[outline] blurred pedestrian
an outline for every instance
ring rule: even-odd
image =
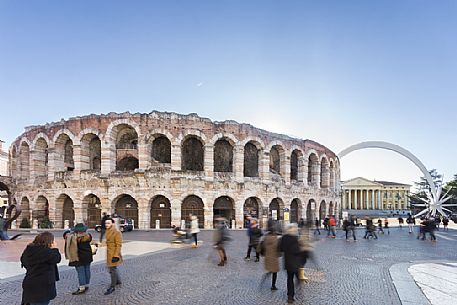
[[[389,219],[385,218],[384,223],[384,231],[387,231],[388,235],[390,235],[389,224],[388,220]]]
[[[443,225],[444,231],[448,231],[448,229],[449,219],[446,217],[444,217],[442,221],[443,223]]]
[[[59,276],[57,264],[61,261],[61,256],[54,238],[53,234],[49,232],[43,232],[36,236],[32,243],[28,244],[21,256],[21,266],[26,269],[26,274],[22,283],[23,292],[22,297],[22,304],[39,305],[46,305],[57,296],[56,287],[56,283],[59,279]]]
[[[247,253],[245,260],[249,261],[250,259],[251,250],[254,249],[256,252],[256,257],[255,262],[259,262],[259,258],[260,254],[257,249],[262,235],[262,232],[258,225],[256,220],[252,220],[251,223],[251,233],[249,237],[249,243]]]
[[[230,240],[229,234],[227,229],[227,225],[225,223],[225,219],[223,218],[218,218],[216,224],[216,230],[214,234],[214,246],[218,253],[220,260],[218,266],[224,266],[227,262],[227,257],[225,249],[225,243]]]
[[[404,220],[401,216],[398,218],[399,227],[401,230],[404,222]]]
[[[409,234],[412,234],[413,233],[414,221],[415,223],[414,219],[410,213],[408,213],[408,218],[407,216],[406,222],[408,225],[409,230]]]
[[[332,216],[329,216],[327,224],[328,226],[328,234],[327,236],[332,238],[336,238],[336,220],[334,216],[335,215],[330,215]]]
[[[320,221],[316,216],[314,224],[315,226],[314,234],[316,234],[316,231],[320,236],[320,229],[321,223],[320,225]]]
[[[100,236],[100,243],[101,243],[106,232],[106,230],[105,223],[108,218],[109,220],[109,215],[105,212],[103,212],[102,215],[100,226],[101,227]]]
[[[110,273],[111,281],[110,287],[106,290],[105,295],[108,295],[114,292],[116,286],[121,284],[121,282],[118,271],[117,267],[123,263],[123,260],[121,252],[122,244],[122,235],[120,231],[115,227],[113,219],[107,219],[105,223],[106,229],[106,238],[107,254],[107,258],[106,263]]]
[[[380,217],[377,222],[378,226],[378,231],[383,234],[384,234],[383,226],[382,221],[382,220]]]
[[[367,218],[366,221],[366,229],[365,236],[362,238],[367,239],[369,239],[370,236],[375,239],[379,239],[378,238],[376,234],[376,228],[374,224],[373,225],[373,220],[369,218]]]
[[[79,289],[72,293],[74,295],[84,294],[89,288],[91,273],[91,264],[93,260],[93,256],[91,244],[92,236],[87,232],[87,226],[81,223],[77,223],[73,229],[73,231],[65,236],[65,256],[68,261],[69,259],[69,266],[74,266],[78,275]]]
[[[299,245],[298,238],[298,228],[296,224],[290,224],[286,227],[286,231],[280,242],[280,251],[284,253],[284,267],[287,272],[287,289],[288,303],[293,303],[295,294],[294,278],[298,278],[298,271],[302,264],[302,259],[303,255]]]
[[[190,226],[190,233],[191,233],[194,240],[194,244],[193,246],[194,248],[198,247],[198,245],[197,234],[200,232],[198,220],[197,216],[193,215],[190,216],[191,221]]]
[[[279,261],[280,253],[278,250],[279,241],[274,228],[269,228],[269,230],[263,241],[261,243],[261,253],[265,258],[264,265],[267,273],[262,278],[261,284],[265,281],[268,276],[272,275],[272,281],[271,290],[276,292],[277,288],[276,286],[277,276],[277,272],[279,272]]]

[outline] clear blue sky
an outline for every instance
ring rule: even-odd
[[[318,141],[337,152],[352,144],[367,140],[383,140],[398,144],[413,152],[430,168],[436,168],[448,179],[456,173],[457,65],[457,1],[183,1],[15,1],[0,0],[0,101],[1,121],[0,138],[9,143],[22,132],[25,126],[55,121],[72,116],[113,111],[148,112],[155,110],[197,114],[216,120],[233,119],[273,131]],[[404,182],[418,180],[420,173],[408,160],[389,152],[369,150],[354,153],[342,159],[342,178],[347,179],[356,176]]]

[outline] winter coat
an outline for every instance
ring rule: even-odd
[[[298,269],[302,266],[303,254],[299,247],[298,238],[297,236],[293,236],[287,234],[282,237],[280,244],[280,251],[284,253],[284,267],[287,271],[292,272],[298,272]]]
[[[88,233],[78,235],[74,233],[76,238],[77,246],[77,256],[78,260],[74,261],[70,261],[69,266],[81,266],[90,264],[93,260],[93,258],[92,249],[90,244],[92,240],[92,236]],[[66,241],[67,242],[68,241],[68,237]]]
[[[26,270],[26,274],[22,284],[23,291],[22,298],[22,304],[35,303],[39,303],[49,301],[56,297],[56,286],[55,282],[59,280],[59,275],[57,265],[61,260],[61,256],[58,249],[52,249],[45,246],[29,244],[25,249],[21,257],[21,264]]]
[[[253,227],[255,228],[251,228],[251,233],[249,241],[249,245],[252,246],[256,247],[259,244],[261,236],[262,236],[262,232],[259,227]]]
[[[120,231],[113,227],[110,227],[112,228],[106,230],[106,234],[107,256],[107,260],[106,262],[108,267],[115,267],[121,265],[123,262],[121,251],[122,243],[122,235]],[[113,257],[118,257],[120,260],[114,263],[113,264],[112,260]]]
[[[195,219],[191,220],[190,230],[191,234],[198,233],[200,232],[199,226],[198,219]]]
[[[279,244],[277,236],[274,234],[268,234],[265,238],[262,245],[263,245],[265,256],[265,260],[264,262],[265,266],[265,270],[268,272],[279,272],[279,259],[280,253],[278,250],[278,246]]]

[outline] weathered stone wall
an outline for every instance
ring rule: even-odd
[[[284,217],[284,209],[290,209],[292,201],[299,202],[297,216],[307,218],[315,216],[321,207],[327,212],[330,206],[340,208],[339,190],[335,188],[339,177],[339,162],[334,153],[325,147],[313,141],[296,139],[255,128],[247,124],[239,124],[233,121],[213,122],[193,114],[187,115],[153,112],[149,114],[114,113],[73,118],[61,122],[29,127],[10,147],[10,171],[15,183],[14,196],[18,202],[26,202],[31,210],[38,208],[45,197],[49,204],[49,216],[57,226],[64,226],[63,215],[70,215],[71,203],[62,199],[64,194],[72,200],[75,221],[87,221],[92,212],[88,210],[88,197],[95,195],[100,202],[99,211],[114,212],[124,202],[125,194],[130,196],[137,202],[128,208],[137,208],[137,219],[139,227],[145,229],[151,227],[151,202],[159,195],[166,197],[170,203],[172,224],[179,225],[181,218],[181,206],[186,197],[192,195],[198,196],[204,204],[204,226],[210,228],[213,224],[213,203],[221,196],[229,196],[235,212],[233,216],[237,227],[243,226],[244,206],[248,198],[255,197],[258,203],[259,218],[266,220],[271,202],[276,198],[280,205],[279,217]],[[126,154],[138,162],[135,170],[119,171],[119,166]],[[70,139],[72,144],[73,156],[69,156],[70,149],[64,147]],[[102,167],[91,166],[98,157]],[[66,160],[73,160],[73,168],[65,164]],[[97,147],[93,140],[101,140]],[[184,170],[187,162],[191,170]],[[66,212],[60,202],[65,202]]]

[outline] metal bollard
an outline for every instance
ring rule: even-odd
[[[70,227],[70,225],[68,224],[70,224],[69,221],[70,220],[64,220],[64,229],[69,229]]]
[[[181,220],[181,230],[185,230],[185,220]]]
[[[236,221],[234,220],[232,220],[232,224],[231,228],[234,229],[236,229]]]
[[[12,220],[11,226],[12,231],[13,230],[17,229],[17,224],[15,219],[13,222]]]
[[[156,220],[155,223],[155,229],[160,229],[160,220]]]
[[[33,224],[32,228],[34,229],[38,229],[38,220],[36,219],[33,220]]]

